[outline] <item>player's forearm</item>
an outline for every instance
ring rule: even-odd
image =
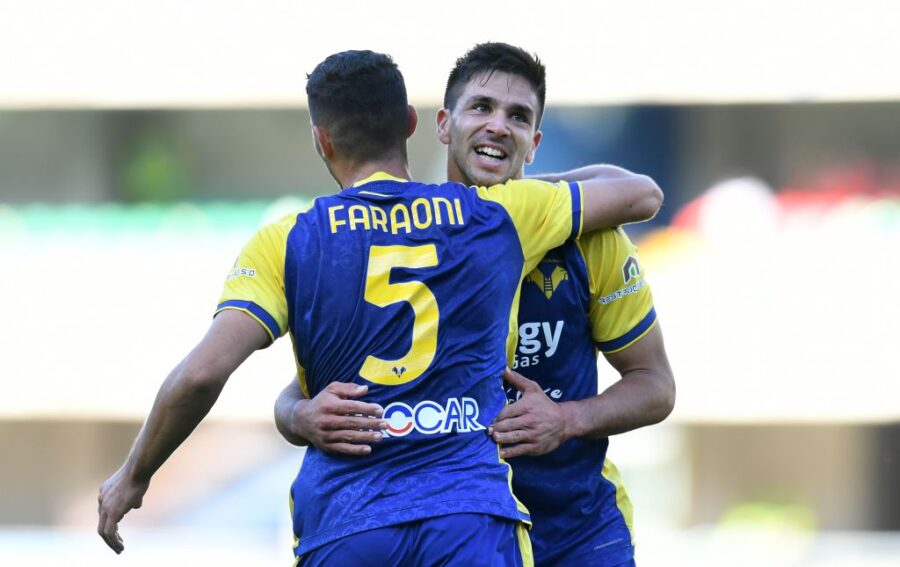
[[[630,372],[598,396],[584,400],[560,404],[566,415],[566,429],[568,437],[594,439],[622,433],[663,421],[673,411],[675,400],[675,391],[674,380],[669,376],[657,371],[641,369]]]
[[[592,179],[611,179],[627,177],[635,175],[634,173],[621,167],[605,164],[594,164],[558,173],[546,173],[530,175],[526,177],[554,183],[562,181],[572,181],[576,182],[585,181]]]
[[[290,385],[279,396],[276,401],[274,411],[275,420],[277,429],[284,439],[293,445],[298,446],[308,446],[310,441],[295,431],[293,424],[293,417],[296,406],[303,403],[307,403],[310,401],[304,398],[299,398],[293,394],[294,386]]]
[[[600,229],[651,219],[659,211],[663,201],[663,193],[652,178],[638,174],[631,174],[626,176],[607,178],[594,178],[581,181],[583,210],[584,232],[589,232]]]
[[[587,192],[593,187],[586,187],[583,182],[597,182],[610,193],[611,199],[605,203],[608,209],[607,215],[613,222],[610,226],[648,220],[655,216],[662,204],[663,194],[655,182],[650,178],[617,166],[606,164],[595,164],[558,173],[538,174],[530,177],[554,183],[562,181],[581,182]],[[616,199],[616,192],[622,192],[620,198]]]
[[[214,404],[224,386],[227,376],[203,376],[200,371],[192,368],[188,358],[173,370],[162,385],[149,415],[126,462],[126,466],[134,479],[143,482],[148,482],[152,476],[190,434],[208,413]]]

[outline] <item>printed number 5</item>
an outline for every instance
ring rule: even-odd
[[[400,385],[416,379],[426,370],[434,359],[437,343],[439,312],[437,301],[433,293],[423,282],[417,281],[390,283],[390,274],[393,267],[423,268],[437,266],[438,260],[435,244],[419,246],[372,246],[370,250],[364,298],[368,302],[381,307],[401,302],[408,302],[414,311],[414,321],[412,329],[412,344],[408,353],[396,360],[386,360],[370,355],[366,359],[359,373],[367,381],[385,385]]]

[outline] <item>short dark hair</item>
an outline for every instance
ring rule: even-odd
[[[408,105],[405,83],[399,68],[389,55],[365,50],[361,51],[346,51],[329,56],[309,74],[306,89],[310,114],[313,124],[328,130],[337,150],[353,159],[362,160],[379,159],[403,149],[408,131]]]
[[[443,104],[445,108],[452,110],[459,98],[465,85],[477,74],[487,73],[488,77],[495,72],[504,72],[525,78],[537,93],[538,107],[535,125],[539,126],[545,103],[546,86],[545,67],[537,56],[529,53],[523,49],[506,43],[496,42],[479,43],[457,60],[455,65],[448,78]]]

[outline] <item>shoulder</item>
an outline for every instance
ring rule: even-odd
[[[551,191],[556,190],[566,183],[552,183],[534,179],[514,179],[502,183],[490,186],[473,187],[478,195],[483,198],[487,198],[494,195],[516,192]]]
[[[564,205],[563,209],[570,210],[571,206],[570,195],[574,195],[566,182],[552,183],[534,179],[518,179],[487,187],[474,187],[474,192],[480,200],[494,202],[511,211],[524,212],[537,218],[544,216]]]
[[[269,224],[260,229],[260,232],[266,233],[273,236],[278,235],[286,235],[297,223],[300,218],[308,213],[313,208],[314,204],[312,202],[309,207],[289,213],[283,216],[276,221]]]
[[[265,225],[256,231],[250,241],[250,246],[265,247],[282,247],[287,240],[289,235],[294,228],[298,224],[298,220],[304,216],[313,206],[312,202],[309,207],[289,213],[275,221]]]
[[[576,241],[576,245],[583,255],[586,262],[595,262],[606,256],[614,254],[622,250],[631,250],[635,248],[620,226],[611,228],[602,229],[581,235]]]

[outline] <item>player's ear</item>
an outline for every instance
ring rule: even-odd
[[[334,147],[331,138],[330,133],[326,130],[320,127],[313,125],[312,128],[314,143],[317,152],[322,158],[331,159],[334,154]]]
[[[534,135],[533,140],[533,144],[531,149],[526,157],[525,163],[530,164],[533,162],[536,152],[539,146],[542,139],[542,132],[539,130],[537,130]]]
[[[408,127],[407,138],[411,137],[415,131],[417,126],[418,120],[417,112],[414,106],[408,104]]]
[[[441,108],[437,114],[437,135],[440,142],[448,146],[450,142],[449,126],[450,120],[450,112],[445,108]]]

